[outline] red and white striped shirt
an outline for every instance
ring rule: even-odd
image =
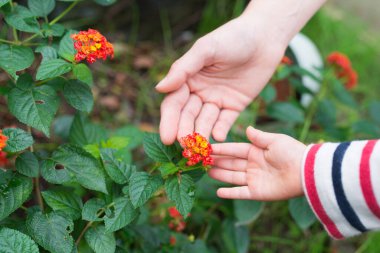
[[[309,145],[304,156],[302,175],[304,191],[313,210],[330,235],[336,239],[340,239],[356,235],[367,231],[380,229],[380,140],[370,140],[368,141],[357,141],[341,143],[333,143],[315,144]]]

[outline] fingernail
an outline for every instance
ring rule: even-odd
[[[160,81],[155,87],[157,89],[161,88],[162,87],[164,82],[166,79],[166,77]]]

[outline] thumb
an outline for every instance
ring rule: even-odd
[[[268,147],[275,139],[276,138],[276,134],[264,132],[254,128],[251,126],[249,126],[246,131],[247,138],[251,141],[252,144],[260,148],[264,149]]]
[[[213,53],[212,46],[206,38],[201,38],[193,45],[191,49],[175,62],[172,65],[168,73],[164,79],[160,81],[156,88],[158,92],[166,93],[174,91],[186,83],[188,78],[192,76],[198,72],[203,68],[211,63]]]

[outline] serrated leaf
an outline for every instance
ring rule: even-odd
[[[96,125],[90,122],[89,121],[85,116],[81,114],[77,114],[74,118],[74,120],[71,126],[69,139],[71,143],[83,146],[90,144],[100,143],[101,141],[106,139],[107,134],[105,129],[98,125]]]
[[[10,74],[12,77],[16,78],[16,72],[27,68],[31,66],[34,60],[34,54],[31,48],[23,46],[8,45],[2,44],[0,46],[0,67]]]
[[[304,114],[303,110],[296,106],[291,103],[285,102],[277,102],[270,104],[267,109],[267,111],[268,115],[272,117],[285,122],[302,123],[304,120]]]
[[[63,167],[64,168],[58,168],[60,167],[55,161],[51,160],[47,159],[49,160],[44,160],[41,164],[41,174],[44,179],[48,182],[54,184],[62,184],[71,181],[71,177],[68,170]]]
[[[41,62],[41,64],[37,70],[36,79],[38,80],[42,80],[56,77],[64,74],[68,72],[72,69],[72,64],[65,61],[61,59],[51,59],[53,60],[48,60]]]
[[[11,178],[7,180],[0,185],[0,221],[19,208],[28,198],[33,188],[32,179],[22,176],[18,174],[14,173]]]
[[[146,133],[144,136],[143,144],[145,153],[152,159],[157,162],[171,162],[173,158],[176,154],[176,149],[175,145],[173,145],[167,146],[162,143],[160,139],[159,134],[153,133]]]
[[[75,31],[69,30],[61,40],[59,44],[59,48],[58,53],[61,57],[71,62],[75,61],[74,60],[75,51],[74,46],[74,42],[72,38],[71,39],[71,35],[75,33]]]
[[[39,251],[37,244],[27,235],[24,234],[16,230],[7,228],[0,228],[0,252],[9,253],[20,253],[24,252],[31,253],[38,253]]]
[[[38,0],[28,0],[28,6],[31,12],[36,16],[42,17],[46,16],[52,12],[52,11],[55,7],[55,0],[42,0],[44,1]]]
[[[69,173],[71,177],[85,188],[102,192],[107,193],[106,185],[105,180],[105,176],[101,167],[98,161],[91,155],[81,148],[73,145],[66,144],[59,147],[53,154],[50,160],[54,161],[54,167],[58,164],[64,167]]]
[[[65,84],[64,88],[63,93],[66,100],[69,104],[79,111],[90,112],[92,109],[94,102],[93,96],[91,90],[88,85],[78,80],[70,80]]]
[[[70,234],[73,230],[74,226],[73,222],[69,218],[65,217],[53,212],[46,214],[44,214],[39,211],[30,215],[27,220],[27,228],[30,234],[37,243],[45,249],[51,252],[58,253],[71,253],[74,245],[74,240]]]
[[[26,176],[31,177],[38,177],[39,173],[39,165],[38,160],[35,155],[32,152],[26,151],[17,157],[15,162],[16,170],[20,173]]]
[[[235,200],[233,201],[234,209],[234,213],[236,221],[236,225],[238,226],[243,225],[247,225],[251,223],[257,219],[263,210],[264,204],[263,202],[248,200]]]
[[[120,136],[128,138],[129,140],[128,148],[131,149],[133,149],[140,146],[143,142],[144,134],[139,128],[133,125],[130,125],[123,127],[116,130],[114,134],[116,136]]]
[[[135,169],[135,167],[131,165],[129,165],[117,159],[118,158],[114,155],[117,151],[113,149],[101,149],[100,151],[100,155],[104,165],[104,167],[107,173],[111,178],[113,181],[119,184],[123,184],[127,183],[132,174],[132,173]]]
[[[101,221],[104,219],[100,217],[98,215],[101,211],[102,209],[106,207],[106,204],[104,200],[103,199],[99,199],[95,198],[87,201],[84,205],[82,211],[82,219],[88,221]]]
[[[181,169],[178,167],[173,163],[163,163],[158,169],[161,173],[162,177],[166,178],[167,176],[172,175],[179,171]]]
[[[145,172],[134,172],[130,180],[129,187],[129,193],[132,203],[135,208],[139,207],[145,204],[162,185],[163,187],[163,181],[161,177],[157,176],[152,176]]]
[[[55,90],[48,86],[44,85],[27,90],[23,90],[16,87],[11,90],[8,96],[8,104],[10,112],[21,122],[25,124],[29,125],[43,132],[48,138],[50,134],[50,126],[55,115],[58,109],[60,102],[59,98]]]
[[[41,53],[42,57],[42,61],[45,61],[57,59],[57,53],[56,49],[50,46],[40,46],[35,49],[35,52]]]
[[[0,7],[4,6],[5,4],[9,3],[10,0],[0,0]]]
[[[296,198],[289,200],[289,210],[291,214],[291,215],[299,227],[304,230],[308,228],[310,226],[317,220],[307,201],[305,197],[298,197],[300,198]]]
[[[37,22],[35,15],[30,10],[25,7],[21,5],[14,5],[13,8],[12,12],[8,13],[5,17],[5,21],[12,27],[20,31],[32,33],[38,33],[40,32],[38,20]]]
[[[112,216],[108,215],[104,217],[105,226],[106,228],[106,232],[113,232],[118,230],[124,227],[130,223],[138,216],[138,212],[134,208],[131,202],[128,197],[120,197],[114,200],[114,212]]]
[[[115,136],[111,137],[107,140],[104,142],[103,140],[101,144],[102,148],[109,148],[117,150],[123,149],[123,148],[127,147],[130,141],[129,142],[129,138],[124,137],[120,136]]]
[[[102,225],[95,227],[91,227],[85,234],[85,239],[89,245],[92,250],[96,253],[111,253],[115,252],[116,248],[116,241],[113,233],[107,233],[104,226]]]
[[[81,217],[81,210],[83,206],[82,200],[76,195],[71,192],[66,191],[62,190],[47,190],[49,191],[44,191],[42,192],[42,196],[46,203],[55,211],[60,211],[62,212],[70,218],[74,220],[75,220]]]
[[[93,83],[93,78],[91,70],[88,67],[88,66],[82,63],[78,63],[80,64],[75,64],[73,68],[73,73],[76,78],[81,81],[89,85],[92,85]]]
[[[190,212],[194,204],[195,186],[193,179],[188,175],[181,175],[180,177],[174,176],[166,180],[165,185],[166,192],[170,200],[175,202],[177,209],[181,214],[185,219]]]
[[[5,128],[7,129],[3,129],[3,135],[4,135],[8,137],[7,143],[6,141],[7,146],[3,149],[5,152],[9,152],[13,153],[21,151],[33,145],[34,141],[32,136],[28,133],[21,129],[17,128]]]
[[[50,36],[56,37],[60,37],[64,34],[65,30],[65,28],[64,26],[60,24],[56,24],[50,25],[48,23],[44,23],[42,26],[43,32],[44,37],[52,37]]]

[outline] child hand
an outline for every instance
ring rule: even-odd
[[[220,181],[237,185],[237,187],[222,188],[218,189],[217,194],[220,198],[239,199],[249,199],[263,201],[281,200],[303,195],[303,191],[301,177],[301,171],[303,155],[307,147],[300,142],[286,135],[269,133],[258,130],[248,126],[246,133],[248,138],[253,143],[231,143],[213,144],[214,166],[209,172],[210,177]]]

